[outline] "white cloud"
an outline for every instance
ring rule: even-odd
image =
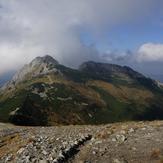
[[[147,44],[143,44],[139,49],[136,55],[137,60],[140,62],[150,62],[159,61],[159,62],[163,61],[163,44],[145,43]]]
[[[19,67],[28,62],[36,56],[41,55],[50,54],[62,63],[71,66],[77,66],[82,62],[88,60],[100,60],[100,55],[94,46],[89,47],[84,45],[80,38],[80,33],[83,29],[92,34],[94,38],[98,40],[100,34],[106,32],[110,28],[121,23],[139,21],[150,15],[152,7],[156,4],[154,0],[88,0],[19,0],[0,0],[0,59],[0,74],[7,70]],[[162,0],[158,0],[157,6],[161,1]]]

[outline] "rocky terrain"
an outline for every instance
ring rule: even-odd
[[[163,121],[155,121],[153,122],[135,122],[117,123],[105,125],[93,126],[65,126],[43,127],[23,127],[8,125],[0,124],[1,128],[0,135],[0,162],[3,163],[62,163],[66,162],[71,163],[163,163]]]

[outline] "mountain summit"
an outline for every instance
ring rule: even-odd
[[[128,67],[105,63],[98,63],[91,61],[83,63],[79,69],[72,69],[60,64],[50,56],[45,56],[43,57],[38,57],[25,66],[18,72],[16,74],[11,81],[6,84],[0,92],[0,121],[5,122],[10,122],[21,125],[45,125],[68,124],[99,124],[119,121],[134,120],[146,120],[163,119],[163,89],[154,80],[150,79]]]
[[[46,66],[58,64],[58,62],[52,57],[48,55],[46,55],[42,57],[37,57],[28,64],[29,66],[30,67],[42,66],[40,65],[45,66]]]
[[[53,72],[57,72],[57,69],[54,67],[59,64],[58,61],[57,61],[52,57],[48,55],[46,55],[42,57],[37,57],[28,64],[27,64],[21,69],[13,76],[12,80],[5,85],[4,86],[2,89],[6,89],[4,88],[8,87],[12,88],[15,85],[24,80],[28,80],[33,78],[34,77],[47,74]]]
[[[41,57],[37,57],[28,64],[23,67],[14,77],[13,79],[14,81],[19,80],[19,81],[23,79],[24,77],[28,75],[28,77],[33,77],[39,75],[46,74],[50,72],[57,70],[53,68],[56,66],[54,65],[60,64],[55,59],[48,55]]]

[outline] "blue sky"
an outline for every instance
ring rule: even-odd
[[[157,20],[153,21],[156,18],[154,17],[150,19],[152,20],[151,21],[149,20],[143,22],[131,23],[122,24],[113,27],[107,31],[105,33],[101,38],[100,40],[96,40],[92,34],[90,33],[92,32],[85,31],[81,31],[81,36],[80,34],[81,39],[83,42],[84,43],[89,46],[89,45],[96,44],[97,48],[102,52],[103,52],[109,49],[114,50],[124,51],[127,50],[135,50],[139,48],[142,44],[149,42],[157,44],[159,43],[163,43],[163,22],[161,25],[161,22]],[[162,15],[157,15],[160,16]]]

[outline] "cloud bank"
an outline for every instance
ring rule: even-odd
[[[143,62],[143,61],[147,62],[156,61],[163,61],[163,44],[145,43],[147,44],[142,45],[139,49],[137,53],[137,59],[139,62]]]
[[[158,60],[163,59],[161,52],[163,50],[162,45],[146,44],[141,46],[137,53],[137,57],[135,53],[131,58],[129,53],[125,53],[122,55],[116,55],[113,51],[111,56],[109,53],[101,54],[96,47],[96,41],[101,39],[108,31],[110,29],[123,23],[141,22],[145,19],[150,19],[150,15],[154,8],[162,4],[161,0],[157,0],[157,6],[154,0],[112,0],[38,0],[16,0],[18,1],[10,0],[0,0],[0,74],[12,69],[16,69],[28,62],[35,57],[49,54],[56,58],[60,62],[68,66],[75,67],[84,61],[90,60],[101,61],[106,61],[113,60],[124,60],[125,57],[135,59],[134,56],[139,61],[156,60],[156,57]],[[91,34],[93,37],[92,45],[87,45],[82,39],[87,33]]]

